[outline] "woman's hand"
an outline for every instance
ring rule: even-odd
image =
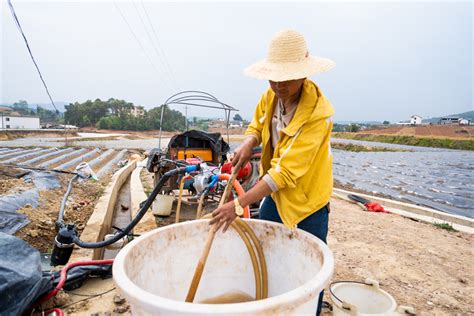
[[[252,155],[252,150],[255,145],[256,141],[255,137],[251,136],[245,139],[234,151],[233,157],[232,160],[232,165],[235,166],[244,166],[250,159]]]
[[[216,224],[216,233],[224,224],[223,232],[226,232],[228,228],[233,221],[236,217],[237,216],[235,212],[235,206],[233,201],[224,204],[213,212],[212,213],[213,218],[210,222],[210,225]]]

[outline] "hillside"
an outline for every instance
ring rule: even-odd
[[[380,126],[373,129],[369,129],[359,132],[365,134],[383,134],[388,135],[411,136],[424,137],[447,138],[474,138],[474,126],[448,125],[432,125],[410,126],[393,126],[393,125],[385,128]]]

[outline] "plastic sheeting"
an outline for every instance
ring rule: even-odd
[[[34,156],[40,156],[48,153],[55,150],[56,149],[47,148],[46,149],[42,149],[37,151],[34,151],[22,154],[18,156],[16,156],[7,160],[2,161],[2,163],[11,163],[28,158]]]
[[[21,315],[37,298],[46,293],[52,288],[52,278],[47,276],[42,275],[40,253],[21,239],[0,232],[0,315]]]
[[[108,149],[108,150],[102,153],[101,155],[94,159],[90,161],[89,160],[89,165],[92,169],[96,165],[102,162],[106,159],[110,159],[111,155],[116,151],[113,149]]]
[[[21,163],[23,165],[33,165],[37,162],[45,159],[51,156],[55,156],[55,155],[68,153],[74,150],[71,148],[60,149],[54,148],[54,151],[50,153],[42,155],[39,156],[28,160]]]
[[[23,207],[27,204],[31,204],[34,209],[38,206],[39,198],[39,192],[41,191],[58,188],[61,185],[55,173],[47,172],[32,172],[24,177],[25,181],[33,181],[34,187],[30,189],[14,194],[0,197],[0,232],[9,234],[13,234],[20,229],[27,225],[29,222],[25,214],[17,213],[17,210]]]
[[[99,152],[99,149],[96,148],[91,151],[79,156],[56,167],[55,169],[60,170],[65,170],[77,164],[77,165],[82,162]]]
[[[123,149],[101,169],[100,170],[96,172],[97,176],[99,179],[106,175],[112,168],[115,164],[116,164],[124,157],[127,152],[127,150],[125,149]]]
[[[69,153],[69,152],[57,157],[39,164],[39,167],[46,168],[61,161],[66,159],[66,158],[70,159],[75,156],[81,154],[87,150],[85,148],[81,148],[83,149],[75,150],[74,151]]]

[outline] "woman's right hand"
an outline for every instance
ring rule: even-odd
[[[234,151],[233,157],[232,160],[232,164],[234,167],[238,165],[239,166],[244,166],[250,159],[252,155],[252,150],[256,145],[255,146],[256,141],[255,137],[250,136],[245,139],[242,144],[237,147]]]

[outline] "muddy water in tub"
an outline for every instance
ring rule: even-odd
[[[222,304],[239,303],[252,301],[256,300],[253,297],[244,292],[240,291],[231,291],[221,295],[203,300],[198,303],[205,304]]]

